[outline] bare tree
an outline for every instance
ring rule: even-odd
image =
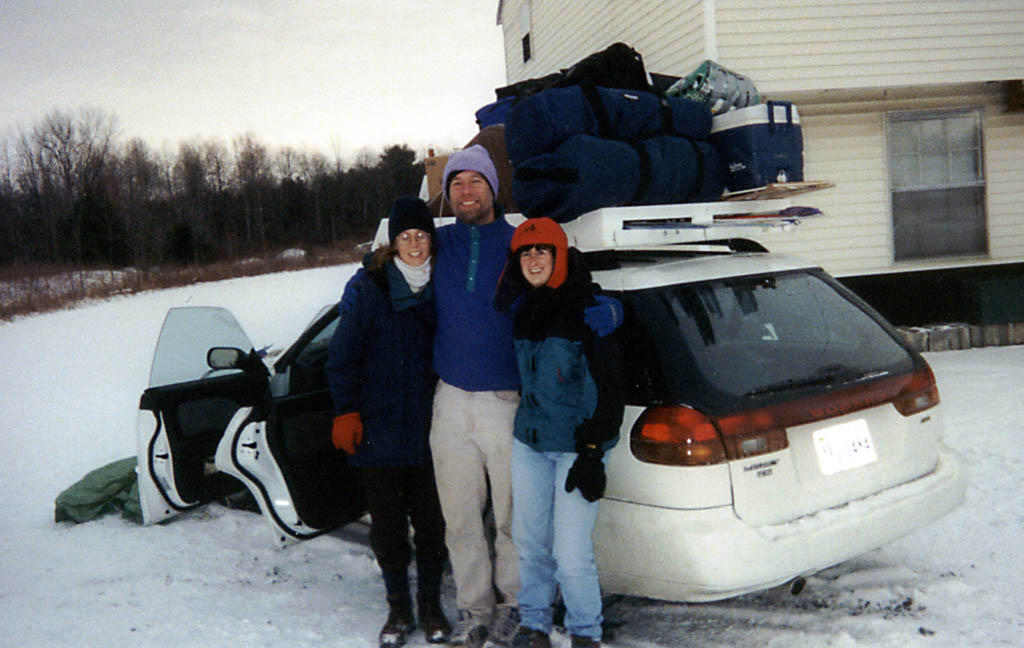
[[[315,152],[307,156],[302,156],[300,173],[306,178],[310,193],[313,212],[313,226],[312,239],[321,242],[326,238],[323,225],[324,213],[325,188],[329,174],[329,163],[326,157],[320,152]],[[336,240],[333,229],[329,238],[332,242]]]
[[[289,146],[285,146],[278,149],[274,157],[273,167],[278,180],[290,179],[295,180],[299,175],[300,171],[302,154]]]
[[[86,213],[75,209],[76,202],[85,196],[86,192],[100,190],[112,151],[116,130],[116,118],[112,115],[85,108],[76,116],[64,111],[56,110],[47,115],[33,130],[31,135],[22,136],[19,146],[19,155],[25,172],[37,177],[25,179],[40,191],[40,208],[48,222],[56,254],[80,264],[84,260],[83,237],[83,217]],[[62,220],[70,223],[70,237],[71,249],[62,253],[58,228]]]
[[[174,167],[175,189],[179,195],[183,194],[185,199],[190,203],[190,208],[197,210],[206,186],[206,173],[203,155],[199,144],[194,142],[184,142],[179,144],[178,152]]]
[[[236,176],[243,199],[247,238],[250,243],[254,241],[254,234],[259,237],[259,242],[261,246],[266,244],[263,208],[263,189],[269,178],[270,173],[267,148],[251,132],[234,138],[233,145],[235,154]]]
[[[202,144],[203,155],[207,176],[207,182],[213,191],[218,194],[228,189],[229,183],[229,168],[230,162],[228,149],[220,139],[208,139]]]
[[[25,244],[23,227],[21,222],[21,202],[18,198],[14,179],[13,148],[8,139],[5,137],[0,140],[0,263],[8,262],[15,259],[26,259],[28,251]]]
[[[55,200],[52,179],[45,173],[41,150],[36,145],[32,134],[23,130],[18,135],[15,145],[15,154],[18,164],[16,175],[16,184],[21,196],[22,202],[33,216],[29,216],[30,220],[40,222],[47,235],[46,251],[40,260],[52,262],[57,261],[59,245],[57,226],[58,209],[52,204]]]
[[[121,215],[128,238],[133,263],[154,262],[160,257],[158,243],[162,238],[162,232],[152,215],[150,206],[158,196],[161,175],[158,163],[145,141],[139,138],[133,138],[127,142],[120,163],[120,171],[117,175],[120,183]]]
[[[111,160],[117,133],[117,121],[116,116],[93,109],[83,109],[77,118],[78,136],[78,151],[77,170],[83,190],[88,190],[96,187],[101,183]]]

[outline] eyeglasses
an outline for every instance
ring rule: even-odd
[[[429,242],[430,238],[430,234],[424,231],[419,231],[414,235],[407,231],[406,231],[398,235],[397,240],[403,243],[410,243],[414,241],[420,243]]]

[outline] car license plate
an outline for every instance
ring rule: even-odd
[[[877,461],[877,454],[866,420],[861,419],[817,430],[813,436],[815,448],[822,473],[826,476],[872,463]]]

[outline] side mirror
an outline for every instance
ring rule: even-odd
[[[237,348],[227,347],[213,347],[208,350],[207,357],[207,363],[210,368],[215,370],[238,369],[244,369],[246,365],[246,361],[248,354]]]

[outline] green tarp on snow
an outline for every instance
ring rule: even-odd
[[[136,471],[136,457],[129,457],[111,463],[90,472],[77,482],[60,493],[55,500],[55,522],[71,521],[77,523],[88,521],[105,514],[119,512],[124,519],[141,524],[142,519]]]

